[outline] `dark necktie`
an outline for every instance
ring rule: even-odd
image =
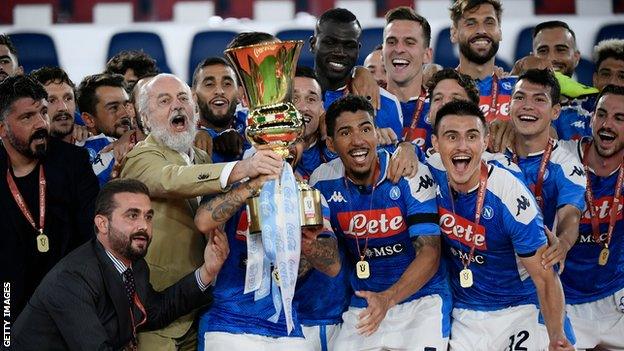
[[[129,301],[129,304],[132,308],[133,304],[133,299],[136,292],[136,289],[134,277],[132,270],[129,267],[127,270],[123,272],[124,284],[127,296]]]

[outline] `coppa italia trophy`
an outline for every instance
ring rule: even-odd
[[[269,320],[277,323],[283,307],[285,314],[288,334],[293,330],[292,303],[297,278],[301,246],[301,227],[311,227],[323,225],[319,191],[302,182],[297,182],[290,164],[285,163],[280,179],[266,182],[260,193],[247,201],[247,212],[249,220],[249,234],[247,238],[247,266],[244,293],[255,292],[255,301],[271,294],[276,312]],[[286,160],[289,156],[289,147],[302,137],[305,128],[302,117],[291,102],[296,64],[303,42],[299,41],[271,42],[228,49],[225,54],[235,68],[240,81],[244,88],[250,110],[247,120],[246,136],[253,146],[268,145]]]

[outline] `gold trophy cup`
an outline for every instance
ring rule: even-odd
[[[228,49],[224,53],[234,67],[245,92],[249,106],[249,112],[245,134],[250,143],[256,147],[260,145],[268,145],[277,153],[285,159],[289,157],[289,146],[295,143],[303,135],[305,127],[301,116],[291,101],[296,64],[304,41],[284,41],[282,42],[268,42],[259,44]],[[298,182],[300,215],[302,227],[311,227],[323,225],[323,219],[321,209],[320,192],[303,182]],[[259,212],[259,196],[257,194],[247,200],[250,235],[261,233],[261,226]]]

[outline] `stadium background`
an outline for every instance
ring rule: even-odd
[[[10,34],[18,49],[19,60],[26,72],[45,65],[58,65],[67,71],[71,79],[78,83],[85,75],[101,72],[108,58],[124,49],[142,49],[155,58],[161,71],[171,72],[188,81],[196,64],[205,57],[222,55],[223,49],[236,32],[253,30],[270,32],[283,39],[307,39],[312,33],[316,17],[331,7],[344,7],[355,13],[364,28],[359,64],[374,47],[381,43],[383,16],[388,9],[403,5],[412,6],[431,23],[434,61],[444,66],[454,67],[457,63],[457,49],[449,41],[450,20],[447,9],[451,0],[226,0],[203,1],[155,0],[0,0],[0,32]],[[624,38],[624,0],[502,0],[504,9],[502,23],[503,37],[497,57],[499,65],[508,70],[516,59],[529,53],[531,49],[531,28],[539,22],[556,19],[566,21],[575,32],[582,60],[577,69],[577,80],[590,85],[593,68],[591,53],[596,42],[611,37]],[[300,59],[300,64],[314,65],[307,43]]]

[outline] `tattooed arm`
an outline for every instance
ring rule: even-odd
[[[303,255],[300,264],[299,276],[305,274],[309,269],[314,268],[329,276],[334,277],[338,274],[341,268],[341,264],[338,252],[338,248],[336,239],[332,237],[321,237],[317,236],[325,229],[321,227],[317,229],[302,228],[302,251]]]
[[[219,195],[200,205],[195,216],[195,224],[200,232],[207,234],[213,230],[224,225],[238,210],[245,202],[250,197],[261,188],[265,181],[272,179],[266,176],[262,176],[240,184],[229,191]]]

